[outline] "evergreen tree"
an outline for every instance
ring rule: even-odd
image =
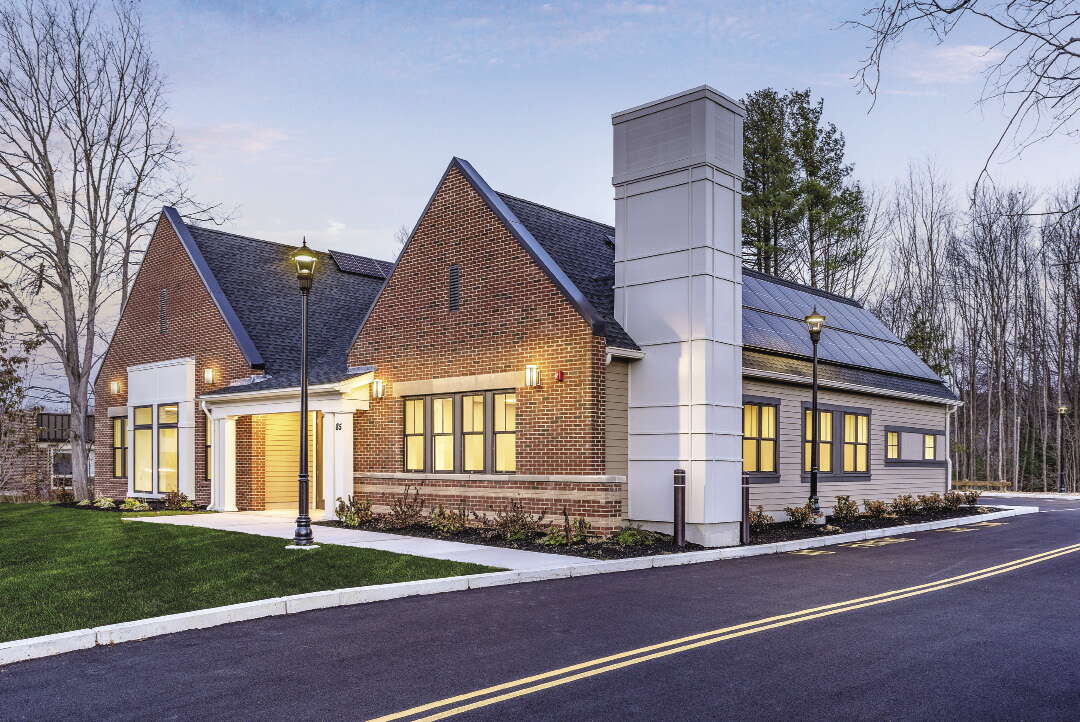
[[[749,94],[744,100],[747,115],[744,127],[744,189],[742,226],[744,263],[757,270],[775,275],[785,275],[794,259],[794,232],[798,221],[796,203],[795,163],[788,140],[787,108],[784,99],[771,87]]]

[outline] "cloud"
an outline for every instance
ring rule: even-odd
[[[329,220],[327,227],[324,232],[324,234],[331,237],[340,236],[347,227],[346,223],[334,220]]]
[[[197,153],[215,153],[237,151],[250,156],[256,156],[274,148],[289,139],[289,135],[279,129],[263,127],[242,123],[226,123],[222,124],[178,129],[178,134],[186,147]]]
[[[908,49],[908,61],[901,66],[901,75],[918,84],[950,84],[965,83],[974,79],[987,68],[1001,60],[1005,56],[1002,51],[982,45],[943,45],[927,50]]]
[[[635,15],[654,15],[668,12],[668,8],[665,3],[649,2],[633,2],[629,0],[625,0],[621,2],[608,2],[605,6],[605,11],[612,14]]]

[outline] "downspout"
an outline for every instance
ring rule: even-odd
[[[946,491],[952,490],[952,479],[953,463],[951,453],[951,417],[958,411],[959,406],[948,405],[946,408],[945,431],[946,469]]]
[[[211,472],[210,501],[207,509],[213,509],[218,499],[217,486],[220,480],[216,469]],[[209,408],[205,399],[200,399],[199,404],[206,418],[206,425],[204,433],[204,449],[205,447],[205,435],[210,432],[213,419]],[[206,460],[207,465],[212,467],[214,463],[217,450],[216,446],[217,442],[215,439],[215,443],[211,453]]]

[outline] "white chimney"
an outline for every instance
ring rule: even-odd
[[[672,518],[672,471],[678,467],[687,470],[687,539],[714,547],[739,543],[742,414],[741,243],[741,187],[743,163],[743,107],[707,85],[613,114],[616,217],[615,316],[645,352],[644,359],[631,364],[629,398],[629,518],[647,528],[670,531]]]

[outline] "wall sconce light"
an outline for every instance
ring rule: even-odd
[[[204,379],[205,383],[210,385],[214,384],[215,380],[215,372],[213,368],[204,368]]]
[[[385,395],[385,382],[379,378],[372,381],[372,398],[382,399]]]
[[[111,381],[109,386],[111,394],[118,394],[120,391],[120,382],[116,380]]]
[[[540,376],[539,367],[536,365],[526,365],[525,370],[525,385],[528,387],[536,387],[540,385]]]

